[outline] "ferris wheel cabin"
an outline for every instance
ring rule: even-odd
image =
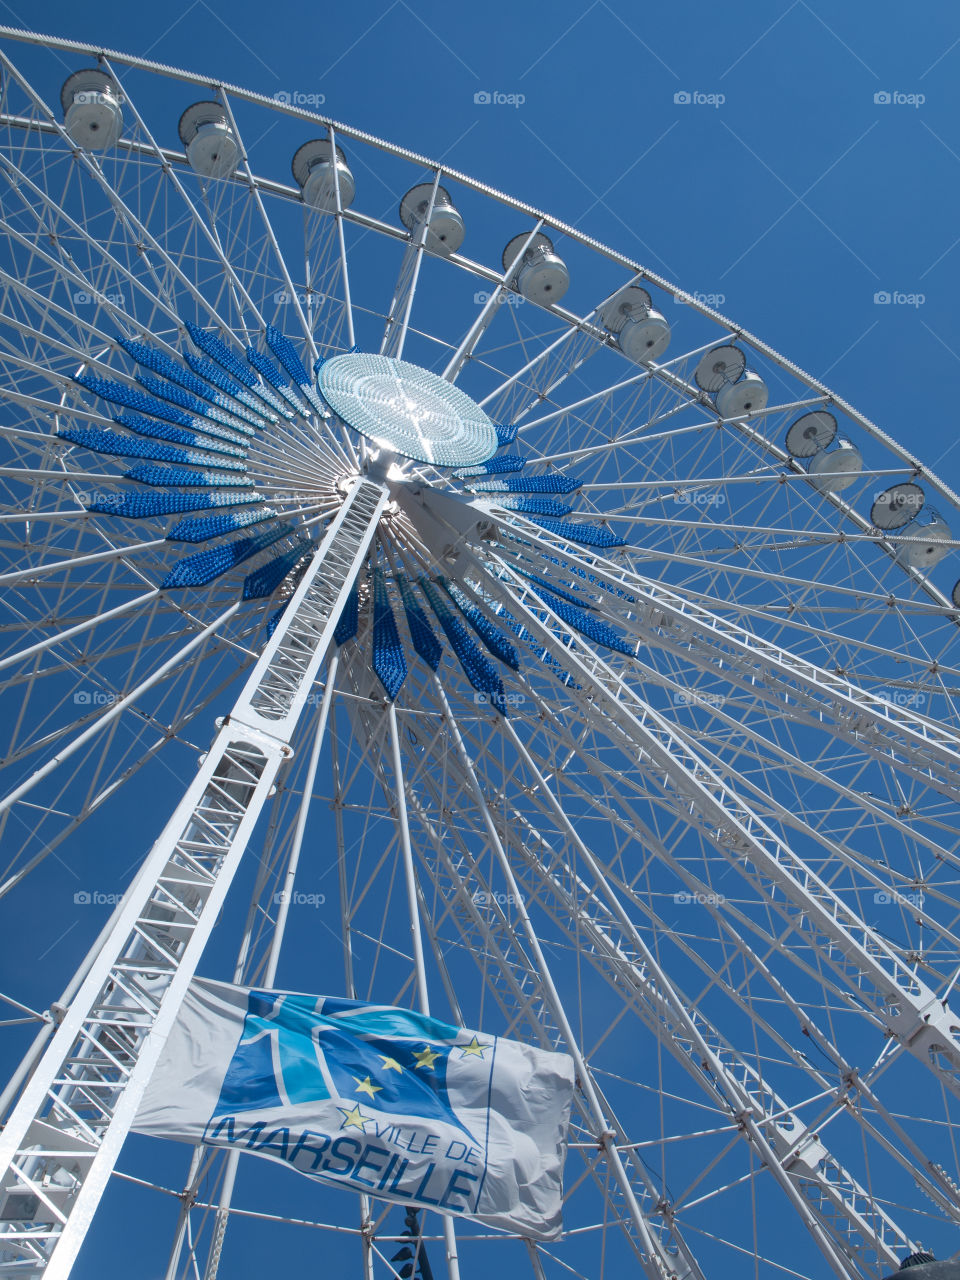
[[[104,150],[116,145],[122,131],[123,121],[121,105],[123,98],[114,80],[107,74],[97,68],[86,68],[73,73],[64,83],[61,90],[61,102],[64,113],[64,127],[74,143],[86,150]]]

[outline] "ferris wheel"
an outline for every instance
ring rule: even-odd
[[[539,1278],[879,1277],[953,1253],[960,1210],[960,1004],[958,568],[959,499],[920,460],[777,352],[642,265],[483,183],[298,106],[130,56],[0,28],[0,476],[3,918],[11,969],[3,984],[2,1044],[10,1072],[0,1144],[0,1277],[95,1276],[130,1267],[129,1221],[136,1222],[141,1275],[204,1279],[323,1264],[345,1276],[465,1280],[501,1268]],[[576,1079],[559,1239],[516,1237],[473,1220],[316,1185],[264,1161],[131,1135],[137,1103],[193,975],[403,1006],[573,1057]]]

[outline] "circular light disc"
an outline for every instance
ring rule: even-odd
[[[318,388],[325,401],[344,422],[373,443],[410,459],[443,467],[461,467],[485,461],[494,455],[499,444],[494,424],[469,397],[446,380],[408,362],[372,354],[356,353],[333,357],[322,364],[317,377]]]

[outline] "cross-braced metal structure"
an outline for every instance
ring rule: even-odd
[[[960,1044],[958,936],[957,500],[949,487],[876,427],[763,343],[637,263],[466,176],[286,102],[134,58],[0,29],[0,435],[2,636],[4,903],[15,923],[37,906],[37,951],[85,936],[60,981],[38,960],[7,985],[0,1210],[0,1277],[103,1274],[122,1248],[98,1224],[135,1206],[150,1274],[212,1280],[269,1235],[272,1259],[322,1247],[346,1275],[457,1277],[499,1265],[541,1277],[621,1275],[700,1280],[749,1268],[764,1280],[819,1274],[879,1280],[922,1242],[947,1254],[960,1210],[955,1130]],[[264,1161],[135,1136],[136,1105],[193,974],[406,1005],[572,1055],[578,1073],[560,1240],[517,1239],[478,1223],[308,1184]]]

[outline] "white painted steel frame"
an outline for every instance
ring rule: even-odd
[[[0,1176],[5,1216],[0,1232],[0,1275],[21,1272],[23,1259],[31,1260],[35,1272],[61,1280],[68,1275],[150,1076],[262,808],[290,751],[289,741],[303,711],[347,597],[367,553],[388,496],[386,489],[361,479],[354,482],[277,627],[189,789],[126,894],[110,934],[26,1086],[0,1138]],[[21,1220],[11,1216],[18,1197],[25,1210]]]
[[[791,665],[792,655],[787,651],[772,645],[763,645],[763,652],[759,654],[765,668],[769,670],[772,678],[783,680],[807,680],[807,688],[812,688],[819,696],[835,698],[845,710],[855,710],[857,714],[864,713],[875,721],[879,710],[881,720],[884,728],[897,737],[899,746],[905,734],[908,738],[912,735],[911,743],[918,751],[918,761],[922,762],[930,758],[923,755],[924,751],[930,749],[940,753],[938,758],[940,763],[951,769],[950,746],[941,735],[934,733],[927,742],[917,741],[918,736],[921,740],[926,737],[926,730],[921,718],[903,714],[902,709],[897,708],[895,714],[891,714],[882,703],[878,704],[877,700],[862,696],[856,688],[844,682],[828,679],[821,682],[819,672],[810,664]],[[668,743],[661,733],[663,726],[655,720],[647,721],[641,720],[644,729],[653,740],[659,740],[667,756],[661,757],[661,763],[665,762],[673,768],[672,782],[676,785],[676,793],[667,796],[668,802],[676,804],[678,813],[687,812],[677,800],[685,802],[689,798],[685,787],[690,780],[701,784],[705,779],[701,771],[706,755],[700,760],[684,756],[680,745],[676,740]],[[611,928],[610,921],[605,924],[602,919],[591,922],[588,917],[577,917],[580,923],[593,929],[599,956],[602,951],[608,959],[617,960],[626,979],[632,979],[637,983],[638,991],[644,990],[652,999],[657,989],[645,988],[640,980],[647,976],[640,965],[634,973],[635,961],[634,954],[628,949],[619,957],[616,948],[621,945],[613,940],[612,935],[604,935],[604,927]],[[727,663],[740,638],[734,634],[734,629],[724,624],[721,635],[710,635],[713,624],[706,614],[706,610],[697,610],[689,608],[684,600],[677,605],[675,601],[670,601],[671,606],[679,610],[681,616],[678,620],[684,625],[692,626],[697,637],[710,639],[716,646],[716,652],[723,655],[723,661]],[[591,677],[595,686],[603,688],[614,703],[625,705],[628,716],[635,711],[636,705],[628,690],[624,686],[622,679],[599,662],[589,662],[585,656],[586,648],[578,638],[569,635],[570,646],[578,654],[581,661],[587,661]],[[343,210],[340,206],[338,195],[336,216],[332,223],[336,228],[342,266],[344,287],[347,288],[346,251],[344,236],[344,222],[360,226],[367,226],[399,239],[402,234],[391,228],[350,210]],[[704,788],[704,794],[697,798],[703,812],[710,810],[709,816],[712,821],[718,816],[736,819],[737,822],[747,823],[750,835],[756,834],[756,829],[749,824],[754,816],[740,811],[736,799],[731,792],[728,785],[726,792],[714,790],[713,795],[714,799],[719,795],[719,803],[724,807],[722,812],[717,809],[710,809],[709,801],[709,788]],[[739,1073],[745,1068],[732,1066],[730,1061],[722,1063],[723,1054],[707,1032],[700,1030],[704,1042],[708,1045],[714,1056],[714,1061],[723,1064],[731,1079],[728,1083],[731,1097],[736,1096],[739,1087],[741,1094],[746,1087],[743,1076]],[[537,227],[542,219],[542,215],[537,215],[535,211],[501,197],[478,184],[446,170],[431,166],[435,184],[439,182],[441,175],[448,172],[453,177],[475,190],[504,200],[504,203],[518,211],[523,211],[538,218]],[[549,620],[552,630],[541,627],[541,635],[548,638],[546,642],[548,647],[553,644],[553,652],[559,654],[565,661],[569,660],[571,649],[565,646],[559,647],[553,637],[553,633],[563,633],[561,621],[555,617]],[[269,184],[264,180],[254,178],[248,168],[247,172],[248,180],[254,184],[258,197],[261,191],[286,197],[295,196],[295,192],[279,184]],[[658,380],[686,395],[690,394],[689,384],[671,374],[668,367],[664,366],[656,371]],[[808,885],[801,884],[796,887],[794,900],[795,905],[813,902],[817,906],[817,899],[823,896],[815,885],[812,891]],[[841,1206],[851,1222],[855,1220],[857,1209],[856,1199],[859,1191],[851,1181],[845,1188],[845,1194],[849,1191],[849,1199],[845,1206]],[[396,148],[391,148],[363,135],[343,129],[344,136],[353,137],[359,141],[369,142],[393,154],[409,159],[417,159]],[[811,386],[815,385],[781,359],[747,335],[743,335],[745,341],[749,342],[770,358],[803,379]],[[701,1044],[696,1039],[697,1026],[695,1021],[693,1029],[688,1028],[685,1033],[686,1039],[673,1040],[673,1049],[678,1049],[689,1056],[689,1045],[693,1043]],[[570,903],[564,901],[562,893],[562,882],[554,884],[549,878],[543,882],[544,889],[554,891],[555,906],[562,906],[569,915]],[[165,152],[150,140],[153,150],[149,152],[167,165],[173,162],[182,163],[182,156],[174,152]],[[281,682],[273,692],[272,707],[274,711],[284,706],[289,692],[288,684]],[[487,269],[480,271],[475,264],[467,264],[465,259],[454,260],[455,266],[463,262],[467,269],[475,270],[478,277],[487,279],[494,283],[498,283],[498,274]],[[601,248],[568,228],[563,228],[554,221],[549,224],[560,229],[581,243],[604,252]],[[671,637],[664,637],[662,629],[650,627],[648,619],[648,625],[645,635],[652,639],[656,630],[662,648],[669,649]],[[577,327],[573,335],[583,331],[584,322],[567,313],[557,310],[556,314]],[[229,260],[220,244],[211,240],[210,244],[217,258],[222,261],[225,269],[229,268]],[[646,273],[641,272],[638,278],[650,280],[672,292],[674,297],[685,297],[665,283]],[[779,1150],[772,1157],[768,1151],[768,1158],[772,1158],[775,1165],[779,1160],[785,1163],[798,1153]],[[749,424],[740,422],[737,426],[744,438],[749,439],[758,435]],[[62,129],[54,119],[42,127],[54,135],[62,136]],[[195,211],[194,216],[204,235],[210,236],[201,213],[192,205]],[[230,89],[230,94],[252,102],[263,101],[256,95],[250,95]],[[410,314],[413,298],[413,289],[406,294],[405,311],[405,323]],[[348,293],[347,298],[347,315],[352,337],[353,325],[353,312]],[[63,42],[50,41],[53,46],[80,50],[85,47]],[[852,411],[848,410],[849,416],[879,436],[872,427]],[[318,119],[309,113],[290,109],[287,113],[305,119]],[[150,64],[134,59],[117,59],[128,65],[150,67]],[[693,308],[724,324],[715,314],[695,303]],[[199,290],[191,287],[191,296],[204,305],[208,305]],[[459,349],[461,355],[469,354],[470,335],[469,333]],[[745,663],[749,661],[750,645],[748,637],[741,652]],[[852,742],[858,741],[859,729],[847,726],[847,731]],[[572,463],[583,456],[584,451],[571,450],[569,456]],[[560,347],[572,336],[568,333],[557,339],[553,346]],[[536,882],[528,875],[523,886],[531,892]],[[754,1144],[758,1151],[762,1150],[763,1133],[758,1133]],[[260,208],[264,224],[269,233],[269,222],[261,203]],[[836,985],[838,991],[843,989],[843,975],[838,973]],[[220,315],[211,309],[211,319],[218,323],[222,323]],[[666,596],[662,592],[658,598],[658,603],[662,606],[668,603]],[[166,69],[161,69],[189,81],[191,77]],[[542,360],[542,353],[527,364],[527,368]],[[568,406],[567,410],[557,410],[558,414],[570,413],[577,406]],[[165,261],[169,262],[169,256],[159,247],[158,252]],[[862,521],[862,517],[856,517],[856,513],[844,510],[844,514]],[[770,447],[769,441],[756,441],[769,451]],[[615,255],[607,255],[625,266],[626,262]],[[845,506],[839,500],[834,503],[838,510],[843,510]],[[628,733],[634,732],[628,725],[626,729],[618,722],[618,727]],[[227,96],[222,88],[217,91],[222,95],[223,101],[227,104]],[[185,288],[189,284],[189,280],[184,276],[180,282]],[[872,947],[873,939],[867,936],[866,943],[867,948]],[[523,869],[515,869],[515,873],[520,879],[523,875]],[[647,374],[636,376],[637,383],[644,380]],[[532,597],[527,597],[532,607],[537,604]],[[898,452],[892,442],[886,441],[894,452]],[[532,1003],[527,999],[526,1008],[532,1011]],[[780,459],[791,466],[796,466],[784,457]],[[193,81],[198,84],[205,83],[194,76]],[[614,581],[618,580],[610,569],[610,578]],[[739,331],[728,325],[731,332],[739,334]],[[549,539],[545,539],[544,543],[548,548],[551,544]],[[37,128],[36,122],[30,121],[30,127]],[[243,293],[242,282],[238,282],[237,286]],[[277,109],[277,103],[269,103],[273,109]],[[575,359],[571,356],[570,367],[575,364]],[[827,915],[833,909],[827,903]],[[900,450],[898,456],[909,457]],[[345,946],[349,947],[349,936],[345,940]],[[190,203],[189,199],[184,192],[183,199]],[[501,828],[501,844],[505,836]],[[552,389],[557,383],[552,382],[548,385]],[[649,1217],[642,1215],[645,1221],[649,1221]],[[645,744],[649,745],[649,739],[644,739]],[[654,594],[658,591],[654,583]],[[17,36],[17,32],[7,34]],[[284,277],[289,281],[289,273]],[[495,396],[498,392],[493,392],[490,396]],[[816,403],[820,401],[810,401],[806,403]],[[488,937],[493,938],[492,933],[488,933]],[[856,975],[852,985],[856,985]],[[331,125],[331,138],[334,132]],[[610,710],[609,702],[605,709]],[[757,854],[758,850],[754,848],[753,853]],[[794,405],[802,403],[795,400]],[[536,1265],[536,1253],[533,1257]],[[658,999],[665,1000],[665,995]],[[118,269],[123,271],[122,264]],[[635,736],[633,740],[641,740]],[[259,316],[254,306],[254,312]],[[510,375],[515,378],[520,375]],[[704,662],[703,658],[697,661]],[[751,1132],[752,1143],[754,1138]],[[931,486],[936,487],[937,482]]]

